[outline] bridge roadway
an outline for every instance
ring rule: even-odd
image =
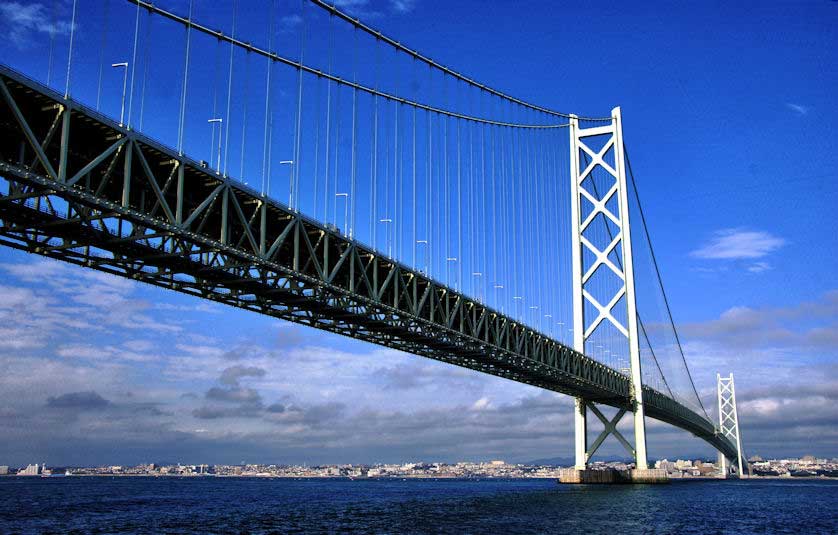
[[[366,341],[603,404],[631,410],[628,377],[346,236],[335,229],[306,217],[195,161],[35,82],[4,66],[0,69],[0,244]],[[734,459],[735,445],[717,433],[712,422],[666,395],[645,385],[643,395],[647,415],[691,432]]]

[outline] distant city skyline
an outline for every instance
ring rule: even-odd
[[[312,466],[346,466],[350,465],[367,466],[391,465],[426,464],[501,464],[531,466],[572,466],[574,461],[573,457],[557,457],[544,459],[534,459],[527,461],[509,461],[502,459],[462,459],[455,461],[442,461],[431,459],[406,459],[388,462],[369,460],[365,462],[346,463],[336,462],[312,463],[278,463],[267,460],[257,461],[242,461],[238,463],[218,463],[192,462],[184,459],[176,461],[172,460],[158,459],[134,464],[130,463],[95,463],[70,465],[52,464],[42,461],[35,463],[24,463],[17,468],[23,468],[33,466],[39,466],[49,468],[63,468],[72,467],[87,468],[116,466],[120,467],[169,466],[181,465],[186,466]],[[830,456],[818,456],[806,454],[797,456],[768,458],[764,458],[759,455],[752,455],[748,458],[748,462],[779,461],[787,462],[800,461],[811,463],[818,461],[838,461],[838,454]],[[664,460],[674,462],[678,460],[690,461],[715,462],[715,458],[685,455],[670,459],[665,457],[648,459],[651,465]],[[621,463],[630,464],[634,461],[628,457],[605,457],[592,462],[598,464]],[[0,460],[0,468],[16,468],[16,465],[3,464]]]
[[[511,464],[499,458],[488,461],[464,461],[452,462],[416,461],[396,463],[338,463],[293,465],[270,463],[212,464],[198,463],[144,463],[136,465],[53,466],[30,464],[16,470],[0,464],[0,476],[42,477],[85,476],[205,477],[308,478],[366,478],[381,479],[394,478],[445,479],[449,478],[558,479],[561,483],[575,462],[551,462],[547,460]],[[784,459],[753,459],[746,471],[748,478],[838,478],[838,459],[820,459],[807,455],[800,458]],[[716,460],[679,458],[673,460],[661,459],[649,464],[670,479],[719,478],[723,475]],[[625,471],[635,466],[631,460],[596,461],[590,465],[592,470]]]

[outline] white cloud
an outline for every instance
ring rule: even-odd
[[[175,347],[180,351],[189,355],[204,358],[215,358],[223,356],[225,352],[224,350],[216,346],[197,345],[191,344],[190,345],[184,344],[175,344]]]
[[[479,411],[484,410],[490,407],[490,401],[488,397],[482,397],[476,401],[470,408],[475,411]]]
[[[738,402],[737,407],[738,411],[744,416],[751,415],[773,415],[781,408],[782,402],[775,399],[757,399]]]
[[[415,8],[415,0],[391,0],[391,6],[394,11],[398,13],[407,13],[411,11]]]
[[[761,258],[778,249],[786,243],[784,239],[763,231],[755,231],[735,228],[733,229],[725,229],[717,231],[709,242],[702,247],[690,253],[693,257],[705,259],[752,259]]]
[[[772,266],[767,262],[756,262],[756,263],[749,265],[747,268],[748,271],[754,273],[761,273],[772,269]]]
[[[787,108],[802,116],[808,114],[809,110],[809,107],[803,105],[792,103],[786,103]]]
[[[176,333],[181,331],[182,327],[175,323],[159,321],[144,313],[152,309],[150,304],[133,296],[137,287],[134,281],[98,271],[81,269],[55,260],[38,259],[28,262],[0,264],[0,271],[4,271],[20,281],[32,284],[35,288],[24,290],[39,299],[26,298],[23,302],[19,290],[13,294],[17,303],[31,311],[33,307],[38,307],[38,316],[43,323],[59,324],[63,327],[101,329],[107,326],[116,326],[128,329]],[[65,306],[68,301],[75,303],[75,307]],[[31,312],[27,317],[31,318],[37,316]]]
[[[758,308],[743,306],[732,307],[725,311],[716,319],[702,322],[688,323],[678,327],[687,339],[704,341],[739,350],[760,348],[762,351],[769,347],[786,350],[796,354],[805,350],[815,350],[830,352],[838,352],[838,329],[834,328],[838,320],[838,302],[835,298],[836,291],[825,292],[818,300],[784,307]]]
[[[96,346],[88,344],[70,344],[59,346],[55,351],[55,355],[67,359],[81,359],[89,361],[97,361],[118,362],[122,361],[131,362],[151,362],[158,361],[160,357],[155,354],[146,352],[148,350],[141,350],[137,351],[128,349],[121,349],[111,345],[100,346]]]
[[[20,47],[27,45],[37,38],[37,34],[45,34],[50,36],[68,35],[71,25],[69,18],[65,18],[63,14],[58,14],[41,3],[23,3],[15,1],[2,1],[0,5],[0,18],[9,29],[7,35],[11,41]]]
[[[389,14],[401,15],[413,11],[416,5],[416,0],[386,0],[386,2],[372,2],[369,0],[334,0],[335,7],[362,19],[377,19]]]

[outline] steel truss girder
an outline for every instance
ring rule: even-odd
[[[515,321],[510,318],[277,203],[240,184],[203,169],[200,164],[114,122],[6,68],[0,68],[0,175],[5,181],[0,180],[0,243],[46,256],[449,363],[620,408],[631,408],[629,380],[622,374]],[[665,395],[646,388],[650,415],[677,425],[711,441],[716,440],[712,424]],[[43,135],[39,150],[38,133],[48,131],[56,118],[41,111],[49,106],[62,108],[62,137]],[[64,171],[53,173],[56,164]],[[33,165],[28,156],[37,155]]]

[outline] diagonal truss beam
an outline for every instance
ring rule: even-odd
[[[21,128],[30,146],[34,151],[39,161],[51,178],[58,180],[58,175],[45,153],[41,145],[38,141],[30,126],[10,92],[4,80],[0,80],[0,91],[5,101],[11,110],[18,124]],[[64,113],[70,113],[65,108]]]
[[[597,438],[586,453],[587,459],[590,459],[609,435],[613,435],[623,446],[630,455],[634,458],[636,451],[632,446],[625,438],[616,427],[627,411],[625,408],[621,408],[610,420],[599,410],[595,404],[591,403],[587,405],[591,410],[603,424],[604,428]]]

